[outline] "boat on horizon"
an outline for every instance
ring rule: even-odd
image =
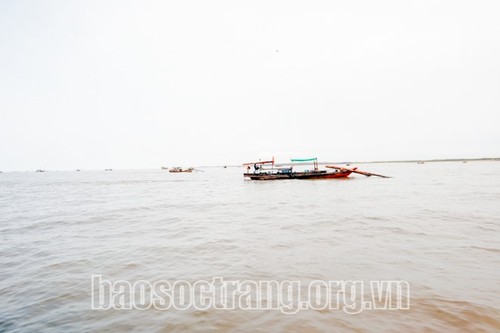
[[[184,169],[181,167],[172,167],[174,168],[170,168],[169,171],[171,173],[190,173],[194,171],[194,168],[192,167],[185,169]]]

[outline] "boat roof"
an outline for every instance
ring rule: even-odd
[[[274,160],[270,160],[272,161],[263,161],[253,162],[243,163],[243,165],[247,165],[262,164],[266,164],[270,163],[274,164]]]
[[[291,159],[291,162],[302,162],[313,161],[317,161],[317,157],[313,158],[307,158],[303,159],[305,158],[299,159]]]

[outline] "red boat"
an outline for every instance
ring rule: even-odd
[[[270,161],[262,161],[242,164],[247,167],[247,171],[244,175],[244,177],[254,180],[271,180],[294,179],[323,179],[346,178],[358,168],[339,170],[329,172],[326,170],[319,170],[317,158],[301,159],[292,159],[291,162],[307,162],[312,161],[314,166],[314,170],[297,171],[293,171],[293,167],[284,168],[280,167],[276,168],[274,166],[274,158]],[[272,169],[264,169],[265,164],[272,164]],[[250,172],[252,165],[253,167],[253,172]]]

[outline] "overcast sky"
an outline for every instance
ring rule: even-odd
[[[500,157],[500,0],[443,1],[269,1],[2,1],[0,5],[0,170],[136,168],[175,166],[237,164],[258,158],[318,157],[325,161],[487,157]]]

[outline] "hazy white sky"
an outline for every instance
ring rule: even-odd
[[[188,1],[2,1],[0,5],[0,170],[136,168],[182,165],[236,164],[273,155],[278,159],[315,156],[323,160],[373,160],[500,156],[500,0],[443,1]]]

